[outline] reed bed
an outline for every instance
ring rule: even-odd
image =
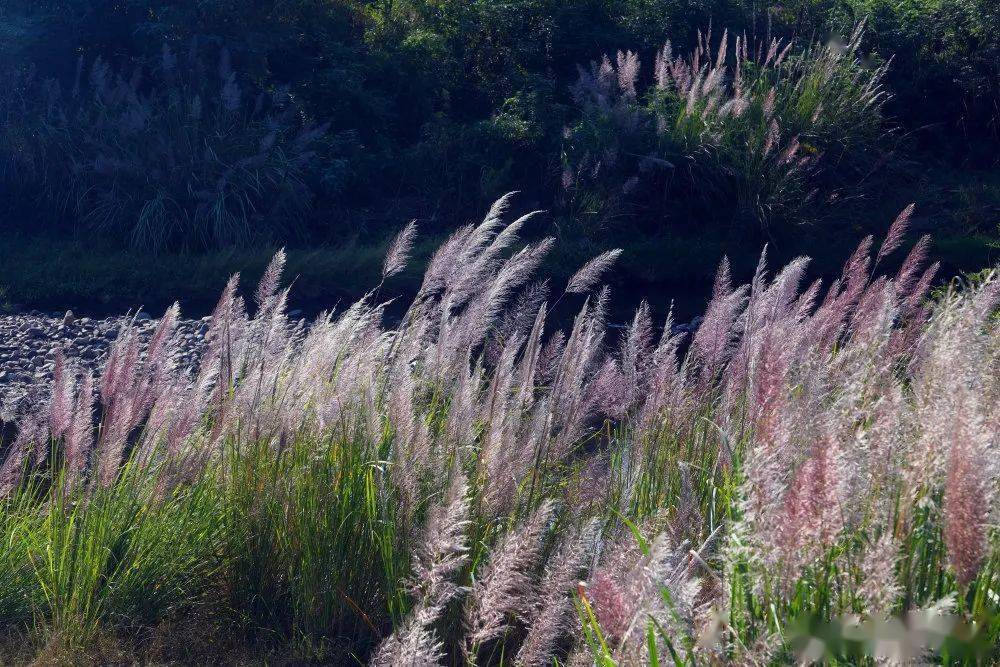
[[[608,333],[604,277],[618,255],[613,250],[584,265],[561,292],[536,277],[551,240],[524,244],[517,234],[533,214],[511,221],[509,194],[494,205],[482,223],[457,230],[432,257],[421,288],[396,328],[384,326],[385,282],[404,267],[417,230],[409,225],[390,248],[381,285],[351,307],[319,316],[305,332],[286,319],[282,253],[276,256],[247,307],[232,278],[212,316],[206,353],[197,368],[175,368],[168,361],[178,309],[169,309],[144,353],[133,330],[122,332],[100,377],[80,375],[70,359],[58,358],[54,387],[16,426],[2,468],[0,622],[22,655],[105,650],[110,637],[136,660],[200,660],[269,655],[272,660],[391,665],[467,664],[486,665],[766,664],[826,659],[844,665],[890,660],[989,661],[997,638],[996,449],[1000,443],[1000,284],[993,275],[928,296],[937,267],[927,267],[928,240],[915,242],[897,272],[883,273],[888,258],[904,244],[910,209],[897,218],[881,246],[866,238],[832,284],[805,283],[807,260],[800,257],[772,275],[763,256],[751,284],[736,287],[723,260],[701,327],[688,339],[654,323],[645,304],[621,335]],[[551,303],[576,299],[583,305],[566,331],[546,326]]]

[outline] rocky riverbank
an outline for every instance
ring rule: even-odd
[[[77,317],[70,310],[63,313],[44,313],[37,310],[12,314],[0,314],[0,421],[9,421],[31,406],[35,400],[43,400],[50,385],[57,352],[62,350],[65,357],[83,371],[92,371],[97,375],[103,366],[113,343],[131,321],[138,330],[141,346],[147,343],[159,321],[145,313],[105,318]],[[180,319],[177,326],[179,344],[173,352],[175,363],[182,366],[193,366],[200,358],[210,317],[198,319]],[[702,320],[699,316],[692,323],[675,325],[671,333],[694,332]],[[296,329],[303,329],[306,323],[298,310],[291,314]],[[626,325],[609,325],[613,329],[624,329]]]
[[[146,344],[159,321],[144,313],[102,319],[76,316],[70,311],[63,313],[30,312],[0,315],[0,418],[9,419],[32,401],[39,391],[43,392],[50,384],[56,356],[59,350],[80,369],[98,372],[103,366],[111,346],[128,323],[134,321],[142,344]],[[195,363],[200,355],[209,318],[197,320],[182,320],[178,322],[179,345],[173,353],[177,364],[187,365]]]

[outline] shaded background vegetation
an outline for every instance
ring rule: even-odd
[[[625,247],[620,278],[627,292],[655,286],[681,294],[702,288],[722,253],[732,254],[736,273],[749,273],[758,247],[768,240],[780,258],[808,251],[828,270],[863,233],[885,227],[906,203],[918,201],[916,225],[934,233],[948,270],[977,269],[995,258],[1000,218],[1000,10],[992,0],[795,0],[763,3],[734,0],[389,0],[378,1],[274,0],[167,2],[160,0],[11,0],[0,7],[0,212],[8,269],[0,282],[1,299],[10,304],[99,309],[159,303],[174,296],[196,301],[215,294],[234,258],[260,268],[273,247],[287,245],[302,267],[301,292],[329,303],[329,295],[362,291],[378,266],[358,261],[346,272],[338,256],[378,257],[386,239],[415,216],[427,238],[443,235],[505,191],[522,190],[522,206],[547,208],[551,215],[529,232],[563,236],[563,254],[553,260],[555,273],[612,244]],[[784,68],[746,67],[752,104],[739,123],[700,111],[666,130],[663,121],[687,106],[675,88],[654,86],[654,59],[668,39],[675,57],[689,57],[710,25],[715,27],[706,47],[714,53],[728,28],[725,87],[732,87],[736,35],[752,50],[776,38],[793,44]],[[603,101],[580,94],[581,77],[606,53],[615,71],[617,51],[635,53],[635,96],[618,92]],[[770,127],[763,113],[771,85],[777,89],[780,140],[812,163],[791,174],[760,166]],[[818,89],[828,100],[799,90],[831,53],[841,58]],[[205,280],[187,280],[192,261],[207,269]],[[866,26],[851,49],[847,42],[861,21]]]

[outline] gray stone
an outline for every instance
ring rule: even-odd
[[[62,350],[68,361],[81,370],[99,374],[112,344],[120,335],[121,330],[133,320],[132,315],[99,319],[76,316],[69,311],[50,315],[37,312],[33,315],[25,314],[0,314],[0,404],[3,410],[19,410],[30,409],[39,396],[45,396],[50,389],[57,350]],[[180,366],[189,366],[200,358],[209,318],[195,320],[182,320],[178,322],[177,349],[171,354]],[[136,331],[140,344],[140,357],[145,357],[145,347],[157,322],[141,312],[136,319]]]

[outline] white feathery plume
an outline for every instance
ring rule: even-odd
[[[402,625],[377,648],[370,664],[374,667],[394,667],[398,665],[428,666],[440,664],[443,654],[441,643],[433,628],[449,603],[465,590],[454,582],[468,558],[465,532],[469,522],[468,491],[464,478],[458,470],[452,472],[452,481],[442,502],[430,507],[424,531],[414,556],[413,575],[409,587],[416,599],[415,605]]]
[[[575,535],[565,539],[556,551],[550,558],[540,585],[531,614],[527,633],[514,660],[515,665],[530,667],[543,667],[551,663],[553,651],[562,634],[566,631],[573,607],[571,592],[578,582],[581,573],[591,558],[600,524],[594,519]]]
[[[899,214],[890,227],[884,240],[880,247],[876,256],[875,265],[894,251],[902,244],[909,227],[909,223],[915,208],[915,204],[911,203]]]
[[[553,503],[547,500],[543,502],[524,524],[514,528],[500,539],[482,571],[478,573],[467,598],[464,610],[465,642],[463,648],[467,657],[473,658],[482,645],[500,636],[509,627],[513,617],[524,617],[530,608],[531,582],[531,572],[535,566],[542,550],[547,529],[555,508]]]
[[[615,249],[603,253],[585,263],[570,279],[565,292],[571,294],[583,294],[589,291],[598,283],[605,272],[610,269],[622,253],[622,249]]]
[[[417,221],[413,220],[397,235],[390,245],[384,261],[382,276],[383,280],[396,275],[403,271],[409,259],[417,233]]]

